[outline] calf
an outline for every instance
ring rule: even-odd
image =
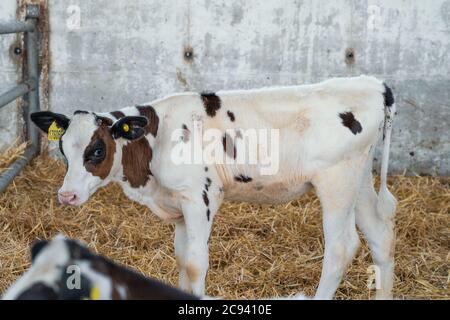
[[[32,267],[8,289],[3,296],[3,300],[80,300],[84,299],[103,300],[133,300],[137,299],[144,300],[195,300],[199,298],[153,279],[147,278],[130,269],[119,265],[106,258],[93,253],[77,241],[68,239],[60,234],[51,241],[38,241],[32,247]]]
[[[145,205],[160,218],[175,223],[175,252],[180,272],[179,283],[181,288],[203,296],[208,264],[208,242],[213,220],[223,200],[245,201],[260,203],[277,203],[290,201],[300,196],[313,186],[322,204],[325,248],[321,278],[315,298],[328,299],[333,297],[346,267],[351,261],[359,244],[356,224],[367,238],[375,262],[381,274],[381,282],[377,294],[377,298],[390,298],[392,289],[394,240],[393,222],[396,200],[388,190],[386,182],[391,126],[395,106],[392,91],[383,82],[371,77],[362,76],[354,78],[336,78],[318,84],[242,91],[222,91],[215,93],[186,93],[174,95],[147,104],[129,107],[108,113],[76,111],[72,117],[50,112],[39,112],[31,115],[31,120],[44,131],[57,127],[63,134],[58,142],[68,164],[68,170],[58,196],[61,203],[80,206],[100,187],[114,181],[119,183],[129,198]],[[375,145],[381,135],[384,142],[381,173],[381,185],[379,193],[375,192],[372,179],[372,164]]]

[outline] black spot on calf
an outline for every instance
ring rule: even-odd
[[[188,142],[189,140],[190,135],[190,131],[186,125],[184,123],[182,126],[183,134],[183,138],[182,136],[183,142]]]
[[[207,215],[207,219],[209,222],[210,218],[210,213],[211,213],[209,208],[208,208],[206,213]]]
[[[251,182],[253,180],[252,178],[241,174],[242,175],[236,176],[234,177],[235,181],[245,183]]]
[[[219,97],[214,93],[202,93],[201,96],[202,101],[206,112],[208,116],[213,117],[215,116],[217,111],[221,108],[221,101]]]
[[[235,121],[235,117],[233,112],[229,111],[227,111],[227,114],[230,120],[230,121],[234,122]]]
[[[203,195],[203,200],[206,206],[209,206],[209,199],[206,191],[203,191],[202,197]]]
[[[206,191],[209,191],[209,187],[210,187],[212,182],[210,178],[208,177],[207,176],[206,181],[205,187]]]
[[[383,83],[385,90],[383,94],[384,98],[384,105],[387,107],[391,107],[394,103],[395,102],[393,94],[391,89],[384,83]]]
[[[227,132],[223,137],[222,141],[224,150],[225,152],[230,158],[235,159],[236,159],[236,147],[234,144],[233,140],[229,134]]]
[[[356,135],[357,134],[361,132],[362,132],[362,127],[360,123],[354,116],[352,112],[346,112],[344,113],[340,113],[339,115],[342,120],[342,124],[346,127],[349,128],[352,133]]]

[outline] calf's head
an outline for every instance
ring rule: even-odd
[[[83,111],[76,111],[70,119],[64,115],[46,111],[31,113],[31,120],[42,130],[47,133],[54,128],[58,128],[63,133],[59,140],[60,150],[67,160],[67,170],[63,184],[58,193],[59,201],[64,204],[73,205],[80,205],[87,201],[92,194],[100,187],[106,185],[119,170],[122,156],[121,146],[131,140],[139,139],[145,135],[145,128],[148,123],[147,118],[142,116],[126,116],[115,122],[110,118]]]

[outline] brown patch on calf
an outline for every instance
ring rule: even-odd
[[[302,133],[307,130],[310,126],[310,121],[308,116],[307,115],[308,111],[306,110],[303,111],[298,113],[294,118],[293,127],[300,133]]]
[[[96,121],[98,126],[111,126],[113,124],[113,120],[107,117],[101,116],[99,116],[95,114],[94,113]]]
[[[94,145],[97,140],[98,139],[102,140],[105,145],[105,156],[104,160],[100,163],[95,165],[85,161],[84,165],[87,171],[91,173],[92,175],[97,176],[102,179],[105,179],[110,173],[112,166],[113,166],[114,156],[116,149],[116,144],[109,131],[108,127],[104,126],[100,126],[94,133],[88,146],[86,147],[85,152]]]
[[[146,185],[152,174],[150,168],[150,163],[152,159],[152,150],[146,138],[141,138],[141,139],[132,141],[122,147],[122,153],[123,180],[128,181],[133,188],[137,188]]]
[[[221,108],[221,101],[219,97],[214,93],[202,93],[201,96],[202,101],[206,112],[208,116],[213,117],[215,116],[217,111]]]
[[[346,112],[344,113],[340,113],[339,115],[342,120],[342,124],[346,127],[350,129],[351,132],[355,135],[361,132],[362,132],[362,127],[360,123],[354,116],[352,112]]]
[[[148,120],[148,124],[145,128],[145,134],[151,133],[154,137],[156,137],[158,129],[159,123],[159,118],[156,112],[152,106],[148,105],[149,106],[138,106],[136,107],[141,115],[146,117]]]
[[[164,284],[159,281],[146,277],[132,270],[116,264],[113,262],[103,257],[94,255],[86,260],[90,262],[91,268],[112,281],[111,296],[112,300],[119,300],[123,299],[130,300],[176,300],[180,299],[185,300],[192,299],[196,299],[196,297]],[[198,269],[192,266],[191,271],[192,276],[199,275]],[[120,286],[124,290],[125,295],[121,296],[119,289]]]
[[[193,282],[197,281],[200,275],[200,271],[198,267],[194,264],[192,262],[188,262],[186,266],[186,272],[188,276],[190,281]]]
[[[225,152],[230,158],[235,159],[236,159],[236,147],[231,136],[227,133],[226,132],[222,139],[223,147]]]
[[[111,115],[112,115],[117,119],[119,119],[125,117],[125,114],[121,111],[113,111],[112,113],[111,111]]]
[[[119,292],[118,287],[120,284],[119,285],[116,281],[112,281],[112,286],[111,291],[112,289],[111,296],[112,300],[122,300],[122,297]]]

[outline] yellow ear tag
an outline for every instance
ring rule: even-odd
[[[101,298],[100,289],[96,286],[92,288],[90,292],[90,299],[93,300],[100,300]]]
[[[122,128],[124,132],[128,132],[130,129],[128,124],[124,123],[122,127]]]
[[[64,129],[57,126],[56,121],[54,121],[50,126],[48,130],[48,140],[51,141],[58,141],[64,133],[65,131]]]

